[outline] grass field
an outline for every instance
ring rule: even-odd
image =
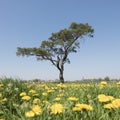
[[[120,82],[118,81],[107,81],[109,82],[103,81],[97,81],[99,82],[94,81],[70,83],[61,84],[48,82],[39,84],[37,83],[31,83],[13,79],[9,78],[3,78],[5,79],[0,79],[0,120],[120,120]]]

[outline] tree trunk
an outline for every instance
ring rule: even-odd
[[[63,83],[64,83],[63,70],[60,70],[59,77],[59,78],[62,84]]]
[[[61,83],[64,83],[63,70],[64,72],[64,64],[63,59],[61,59],[58,57],[57,65],[56,66],[58,69],[60,73],[59,74],[59,79]]]

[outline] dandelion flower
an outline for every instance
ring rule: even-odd
[[[103,81],[99,84],[103,85],[107,85],[107,82],[105,81]]]
[[[22,92],[21,94],[20,92],[20,96],[26,96],[26,92]]]
[[[42,111],[41,107],[37,105],[35,105],[34,107],[33,105],[32,111],[37,115],[39,115]]]
[[[31,97],[29,96],[24,96],[23,95],[22,100],[26,100],[27,101],[31,99]]]
[[[98,95],[98,100],[101,102],[107,102],[113,100],[115,98],[112,96],[107,96],[103,94],[99,94],[101,95]]]
[[[0,84],[0,87],[3,87],[3,84]]]
[[[35,114],[32,110],[25,113],[26,118],[27,117],[34,117],[35,115]]]
[[[33,100],[33,104],[36,104],[40,102],[40,99],[36,98]]]
[[[43,92],[42,94],[43,96],[47,96],[47,93]]]
[[[2,97],[2,93],[0,93],[0,99]]]
[[[51,110],[53,114],[57,114],[58,112],[58,114],[63,112],[64,107],[63,106],[62,104],[56,104],[58,103],[55,104],[51,106]]]
[[[111,103],[107,104],[106,105],[105,103],[104,108],[109,109],[113,108],[113,104]]]
[[[115,84],[120,85],[120,81]]]
[[[58,97],[53,100],[57,101],[60,101],[61,98]]]
[[[29,93],[34,94],[36,93],[36,91],[32,89],[29,91]]]
[[[91,105],[85,104],[78,104],[80,103],[76,104],[74,108],[73,107],[73,111],[77,111],[86,110],[93,110],[93,107]]]
[[[64,84],[61,83],[57,85],[57,87],[62,88],[62,89],[68,87]]]
[[[78,98],[74,97],[69,97],[68,100],[73,101],[78,101]]]
[[[112,101],[113,107],[114,108],[120,108],[120,99],[116,99]]]

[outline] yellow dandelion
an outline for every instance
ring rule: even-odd
[[[2,93],[0,93],[0,99],[2,97]]]
[[[27,117],[34,117],[35,115],[35,114],[32,110],[25,113],[26,118]]]
[[[57,85],[57,87],[62,88],[62,89],[68,87],[64,84],[61,83]]]
[[[113,104],[111,103],[107,104],[106,105],[105,103],[104,108],[109,109],[113,108]]]
[[[112,101],[113,107],[114,108],[120,108],[120,99],[116,99]]]
[[[1,87],[5,86],[1,83],[0,86]]]
[[[55,91],[56,90],[50,89],[46,92],[51,93]]]
[[[26,96],[26,92],[22,92],[21,94],[20,92],[20,96]]]
[[[44,100],[43,103],[47,104],[50,103],[46,100]]]
[[[107,82],[105,81],[103,81],[99,84],[103,85],[107,85]]]
[[[0,100],[0,102],[6,102],[7,100],[7,98],[4,98]]]
[[[36,94],[36,91],[32,89],[29,91],[29,93],[34,94]]]
[[[40,99],[36,98],[33,100],[33,104],[35,104],[40,103]]]
[[[107,102],[113,100],[115,98],[112,96],[107,96],[103,94],[99,94],[101,95],[98,95],[98,100],[101,102]]]
[[[58,112],[58,114],[63,112],[64,107],[63,106],[62,104],[56,104],[58,103],[54,104],[51,106],[51,110],[53,114],[57,114]]]
[[[69,97],[68,100],[73,101],[78,101],[78,98],[74,97]]]
[[[60,97],[64,96],[64,93],[60,93],[62,94],[59,94],[56,96]]]
[[[43,92],[42,94],[43,96],[47,96],[47,93]]]
[[[40,106],[36,105],[34,107],[33,105],[32,111],[37,115],[41,114],[42,110]]]
[[[91,97],[90,93],[89,95],[88,93],[87,98],[90,99]]]
[[[100,85],[99,88],[99,89],[103,89],[105,86],[104,85]]]
[[[29,96],[24,96],[23,95],[22,100],[26,100],[27,101],[31,99],[31,97]]]
[[[73,109],[71,110],[76,111],[82,111],[82,108],[80,107],[73,107]]]
[[[57,101],[60,101],[61,98],[58,97],[53,100]]]
[[[120,85],[120,81],[115,84]]]
[[[79,104],[79,103],[74,106],[80,108],[83,110],[93,110],[93,107],[91,105],[85,104]]]
[[[35,93],[36,94],[32,94],[32,96],[39,96],[39,94]]]

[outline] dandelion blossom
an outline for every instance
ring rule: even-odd
[[[37,115],[39,115],[42,111],[41,107],[37,105],[35,105],[34,107],[33,105],[32,111]]]
[[[22,92],[21,94],[20,92],[20,96],[26,96],[26,92]]]
[[[27,117],[34,117],[35,115],[35,114],[32,110],[25,113],[26,118]]]
[[[103,94],[99,94],[98,96],[98,100],[101,102],[107,102],[113,100],[115,98],[112,96],[108,96]]]
[[[73,107],[73,111],[77,111],[86,110],[93,110],[93,107],[91,105],[85,104],[78,104],[80,103],[76,104],[74,108]]]
[[[69,97],[68,100],[73,101],[78,101],[78,98],[74,97]]]
[[[31,97],[29,96],[24,96],[23,95],[22,100],[26,100],[27,101],[31,99]]]
[[[62,104],[56,104],[58,103],[55,104],[51,106],[51,110],[53,114],[62,113],[64,108]]]

